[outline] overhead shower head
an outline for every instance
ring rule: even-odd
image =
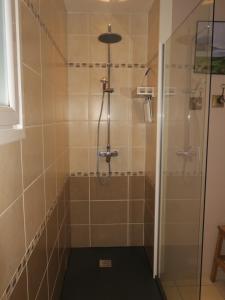
[[[112,44],[120,42],[122,39],[121,35],[120,35],[116,33],[112,33],[111,26],[111,24],[109,24],[108,27],[108,32],[101,34],[98,38],[100,42],[107,44]]]

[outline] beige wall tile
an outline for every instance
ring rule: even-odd
[[[130,201],[129,204],[129,223],[144,223],[144,201]]]
[[[125,122],[130,120],[130,116],[129,112],[130,108],[130,99],[127,97],[118,96],[112,95],[111,108],[111,120],[114,121],[121,121]]]
[[[16,300],[21,299],[26,300],[28,299],[27,290],[27,280],[26,267],[25,269],[22,273],[16,286],[10,298],[10,300]]]
[[[80,171],[81,172],[87,172],[88,169],[89,171],[89,163],[88,152],[88,148],[71,148],[70,151],[70,169],[71,173],[74,172]]]
[[[90,122],[89,123],[89,146],[92,147],[97,147],[97,140],[98,126],[98,122],[96,121],[92,121]],[[99,145],[102,149],[107,143],[107,123],[104,121],[102,121],[100,126]]]
[[[101,105],[102,101],[101,97],[92,95],[89,99],[89,107],[88,105],[89,113],[89,121],[97,121],[99,120]],[[107,120],[107,113],[105,105],[103,108],[102,119],[103,120]]]
[[[145,147],[146,139],[146,125],[144,124],[134,124],[136,125],[132,126],[132,146],[135,147]]]
[[[132,36],[132,50],[131,54],[132,56],[132,60],[136,63],[141,63],[145,64],[147,61],[147,37],[145,36]]]
[[[89,200],[89,178],[87,177],[71,177],[70,180],[70,200]]]
[[[121,42],[116,44],[112,44],[111,50],[112,56],[111,61],[112,59],[112,63],[127,63],[131,61],[130,52],[130,41],[128,36],[123,36]]]
[[[126,68],[120,68],[118,69],[113,69],[112,74],[112,79],[114,90],[115,90],[115,94],[123,96],[125,96],[127,95],[127,91],[130,87],[129,74],[129,70]]]
[[[139,123],[144,124],[144,115],[145,117],[144,110],[143,101],[139,99],[134,99],[132,103],[132,118],[133,124],[137,124],[135,123],[141,124]]]
[[[52,254],[51,258],[49,262],[48,269],[48,276],[49,294],[51,298],[53,294],[53,290],[56,282],[59,266],[58,255],[58,251],[57,247],[55,247]]]
[[[0,246],[1,250],[0,263],[0,275],[1,279],[0,284],[0,295],[6,289],[10,279],[19,265],[21,260],[24,255],[25,251],[25,237],[24,232],[23,211],[23,207],[22,198],[19,198],[0,218]]]
[[[145,148],[141,148],[141,147],[139,148],[132,148],[132,171],[136,172],[140,171],[144,171],[145,169]]]
[[[37,296],[37,300],[47,300],[48,298],[48,288],[47,279],[46,275],[45,275],[39,291]]]
[[[89,225],[87,226],[88,225],[81,226],[83,225],[72,225],[71,228],[71,244],[72,248],[81,247],[88,247],[90,246],[89,235]]]
[[[76,224],[76,225],[80,224],[84,225],[85,224],[89,224],[89,202],[87,201],[75,201],[71,202],[70,211],[71,215],[70,220],[71,218],[71,225]]]
[[[74,96],[70,96],[69,107],[69,111],[68,115],[69,121],[88,120],[88,96],[78,95]]]
[[[88,122],[84,121],[78,121],[74,122],[70,122],[69,125],[69,145],[72,147],[88,147],[89,143],[89,129]]]
[[[56,199],[56,170],[55,165],[53,165],[46,171],[45,176],[45,188],[46,206],[46,212],[48,211],[52,204]]]
[[[23,68],[23,79],[24,87],[23,91],[24,93],[24,124],[28,126],[29,125],[38,125],[42,124],[42,105],[41,84],[41,77],[36,74],[29,69],[25,66]]]
[[[128,146],[129,138],[129,130],[128,123],[122,122],[112,122],[111,125],[111,143],[112,147],[126,147]]]
[[[127,147],[118,147],[117,145],[116,149],[115,148],[112,150],[117,150],[119,154],[118,157],[114,158],[112,161],[112,171],[115,172],[127,172],[127,171],[129,167],[128,162],[128,151]]]
[[[112,177],[110,181],[107,182],[107,184],[103,185],[100,183],[98,178],[92,177],[90,179],[90,194],[91,200],[123,200],[127,199],[128,195],[127,190],[127,177],[125,176],[123,177]]]
[[[132,199],[144,199],[145,197],[145,177],[143,176],[130,176],[129,179],[129,198]]]
[[[57,238],[58,230],[57,210],[57,207],[55,207],[49,220],[48,219],[47,228],[47,248],[48,262],[54,249],[55,243]]]
[[[22,192],[22,179],[21,158],[20,143],[12,143],[0,147],[0,187],[1,193],[0,210],[0,214],[4,210],[18,197],[19,197]]]
[[[143,244],[143,225],[137,224],[139,225],[132,225],[130,223],[129,228],[129,233],[128,242],[130,246],[142,246]]]
[[[76,69],[72,68],[68,70],[69,78],[69,95],[80,94],[84,95],[88,95],[89,83],[89,69],[87,68],[82,68]]]
[[[134,35],[141,35],[148,34],[148,15],[140,14],[133,14],[131,17],[131,34]]]
[[[36,235],[37,231],[42,224],[44,220],[45,214],[45,206],[44,185],[44,179],[42,175],[38,180],[27,189],[24,194],[24,203],[25,219],[26,241],[26,245],[29,246],[34,236]]]
[[[100,13],[102,14],[95,13],[97,14],[91,14],[90,17],[90,33],[94,34],[98,34],[109,31],[108,30],[108,24],[112,24],[112,28],[114,32],[119,32],[124,35],[129,34],[130,30],[129,25],[129,15],[125,14],[108,14]]]
[[[36,299],[37,293],[44,275],[47,264],[46,245],[46,232],[44,231],[37,245],[28,262],[27,268],[28,272],[28,283],[29,295],[29,299],[34,300]]]
[[[68,30],[68,34],[88,34],[89,32],[89,15],[87,14],[80,14],[68,13],[67,17],[67,21],[68,27],[67,25]]]
[[[69,35],[68,38],[68,58],[70,62],[89,62],[90,58],[90,53],[89,48],[90,50],[89,43],[89,37],[87,36],[83,36]]]
[[[33,127],[31,128],[26,128],[26,137],[22,142],[22,150],[23,164],[23,168],[24,186],[26,187],[34,180],[43,172],[43,147],[42,132],[42,128],[40,127]]]
[[[90,14],[90,33],[98,35],[102,33],[107,32],[108,28],[108,24],[110,23],[110,15],[108,14]]]
[[[56,154],[55,148],[56,142],[56,129],[54,124],[50,125],[46,125],[43,127],[44,149],[44,164],[45,168],[47,168],[54,162]]]
[[[91,226],[92,246],[95,247],[104,247],[109,246],[107,247],[114,246],[112,247],[121,246],[125,246],[127,243],[127,226],[125,225],[93,225]]]
[[[127,205],[128,205],[126,201],[95,201],[91,202],[91,224],[112,224],[127,223]]]
[[[23,56],[23,62],[30,67],[39,73],[40,73],[41,69],[40,60],[40,30],[37,22],[33,15],[31,14],[29,10],[25,4],[22,4],[21,10],[22,16],[21,18],[22,22],[22,34]]]
[[[91,62],[96,63],[106,63],[107,61],[107,46],[104,44],[100,42],[99,43],[98,36],[90,36],[90,58]]]

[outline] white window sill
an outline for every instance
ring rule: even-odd
[[[25,138],[25,130],[21,128],[1,129],[0,127],[0,145],[2,145],[12,143],[20,140],[21,139]]]

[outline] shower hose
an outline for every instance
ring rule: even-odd
[[[96,152],[97,158],[97,176],[102,184],[106,183],[108,181],[105,179],[109,179],[111,175],[111,162],[108,162],[108,176],[104,178],[100,176],[100,158],[99,154],[100,142],[100,130],[102,118],[103,111],[105,99],[105,92],[103,92],[100,111],[98,122],[97,131],[97,154]]]

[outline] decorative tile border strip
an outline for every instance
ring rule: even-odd
[[[0,300],[5,299],[9,300],[19,280],[21,275],[25,269],[26,266],[42,235],[47,226],[48,221],[50,218],[52,214],[58,203],[58,200],[55,200],[52,205],[47,214],[46,217],[41,225],[38,230],[34,238],[31,242],[24,256],[21,261],[8,286],[3,294],[1,299]]]
[[[31,0],[24,0],[25,3],[30,10],[31,12],[34,16],[43,30],[46,34],[59,54],[66,65],[68,64],[67,59],[64,55],[60,48],[55,40],[47,27],[41,19],[41,18],[37,9],[33,4]]]
[[[127,171],[129,172],[113,172],[111,173],[111,177],[124,176],[144,176],[146,172],[142,171],[135,172],[131,172]],[[72,177],[96,177],[99,175],[95,172],[73,172],[69,175]],[[108,173],[104,172],[99,173],[100,177],[108,177]]]
[[[166,64],[165,67],[167,69],[183,69],[192,70],[194,69],[194,65],[184,64],[186,65],[178,64]]]
[[[106,67],[110,64],[104,63],[85,63],[87,62],[81,63],[74,62],[70,62],[67,64],[69,68],[108,68]],[[113,68],[130,68],[128,69],[135,68],[140,68],[142,69],[147,68],[147,64],[139,64],[135,63],[133,64],[127,63],[123,63],[117,64],[119,63],[113,64],[111,62],[110,66]]]
[[[190,176],[201,176],[204,175],[200,172],[196,171],[184,171],[186,172],[178,171],[164,171],[163,174],[165,176],[177,176],[181,177]]]

